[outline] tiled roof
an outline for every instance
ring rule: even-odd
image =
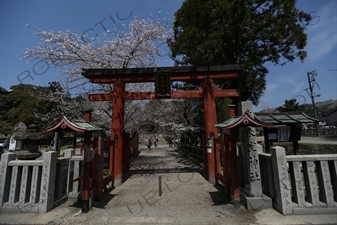
[[[101,128],[91,123],[88,123],[82,120],[77,120],[71,121],[69,120],[64,116],[58,124],[51,128],[45,130],[42,132],[47,132],[61,130],[71,130],[79,132],[90,131],[97,131],[102,130]]]
[[[255,118],[265,123],[276,125],[280,125],[308,123],[318,123],[319,121],[309,116],[302,112],[284,112],[282,113],[255,113]]]
[[[244,126],[263,127],[270,127],[270,125],[250,116],[248,112],[247,112],[240,116],[238,116],[232,117],[228,119],[221,123],[214,125],[217,127],[223,129],[228,129],[236,127]]]

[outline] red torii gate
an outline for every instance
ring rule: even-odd
[[[202,66],[172,67],[140,68],[112,69],[87,69],[83,71],[82,75],[87,78],[93,83],[108,84],[114,84],[113,91],[109,93],[99,94],[89,94],[89,101],[112,101],[111,140],[114,140],[114,147],[112,146],[114,154],[113,161],[114,175],[114,186],[119,186],[122,182],[122,162],[124,118],[124,100],[133,100],[156,99],[156,92],[131,92],[125,91],[125,83],[155,82],[155,74],[161,71],[165,72],[169,71],[170,75],[170,82],[175,81],[202,81],[202,88],[198,90],[182,91],[172,91],[169,97],[174,99],[181,98],[203,98],[205,125],[205,137],[210,139],[212,135],[218,136],[218,130],[215,126],[217,123],[215,101],[215,97],[239,97],[238,89],[227,89],[225,90],[215,89],[213,80],[222,80],[237,79],[239,74],[244,68],[244,64],[232,64],[230,65]],[[216,176],[215,173],[215,156],[213,151],[207,153],[207,157],[204,161],[207,168],[210,182],[215,183]]]

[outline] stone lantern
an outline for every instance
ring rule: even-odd
[[[26,130],[21,130],[13,134],[15,141],[16,139],[16,143],[15,150],[20,152],[16,152],[18,160],[19,159],[33,159],[37,158],[42,155],[39,151],[39,143],[40,141],[43,137],[42,133],[38,132],[37,130],[37,126],[33,124],[28,126]]]

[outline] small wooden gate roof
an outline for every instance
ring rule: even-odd
[[[309,116],[302,112],[283,112],[281,113],[255,113],[255,118],[266,123],[276,125],[286,125],[308,123],[318,123],[319,121]]]
[[[102,130],[101,128],[91,123],[88,123],[82,120],[74,120],[72,121],[68,120],[64,115],[63,117],[58,124],[55,125],[55,126],[45,130],[42,132],[59,131],[74,131],[78,132],[83,133],[86,131],[98,131]]]
[[[225,129],[230,129],[236,127],[246,126],[261,127],[269,128],[272,125],[263,122],[255,118],[252,118],[249,113],[250,112],[245,112],[243,115],[239,116],[232,117],[228,119],[221,123],[214,125],[218,128]]]

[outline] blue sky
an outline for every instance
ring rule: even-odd
[[[35,29],[59,31],[70,31],[81,34],[87,30],[100,34],[104,32],[103,24],[106,29],[113,30],[114,22],[121,26],[137,16],[149,17],[151,13],[158,16],[159,11],[161,16],[168,17],[173,21],[175,12],[183,4],[182,0],[146,0],[131,1],[127,0],[121,1],[81,1],[77,0],[61,1],[52,0],[44,1],[0,0],[0,86],[8,89],[13,85],[20,84],[20,78],[22,83],[46,86],[49,82],[58,80],[57,69],[47,67],[37,61],[28,64],[17,57],[24,54],[26,48],[32,48],[41,40],[34,35]],[[282,105],[286,99],[296,98],[301,103],[310,103],[311,100],[306,91],[309,86],[306,73],[315,70],[317,73],[314,93],[321,95],[314,100],[318,102],[337,98],[337,0],[298,0],[297,7],[315,16],[312,26],[307,27],[308,41],[307,47],[308,57],[303,63],[297,60],[284,66],[276,66],[270,63],[266,65],[269,70],[267,78],[267,89],[261,99],[261,103],[255,110],[261,109],[265,106],[274,107]],[[41,75],[35,68],[45,66],[46,72]],[[172,66],[171,62],[166,62],[164,66]]]

